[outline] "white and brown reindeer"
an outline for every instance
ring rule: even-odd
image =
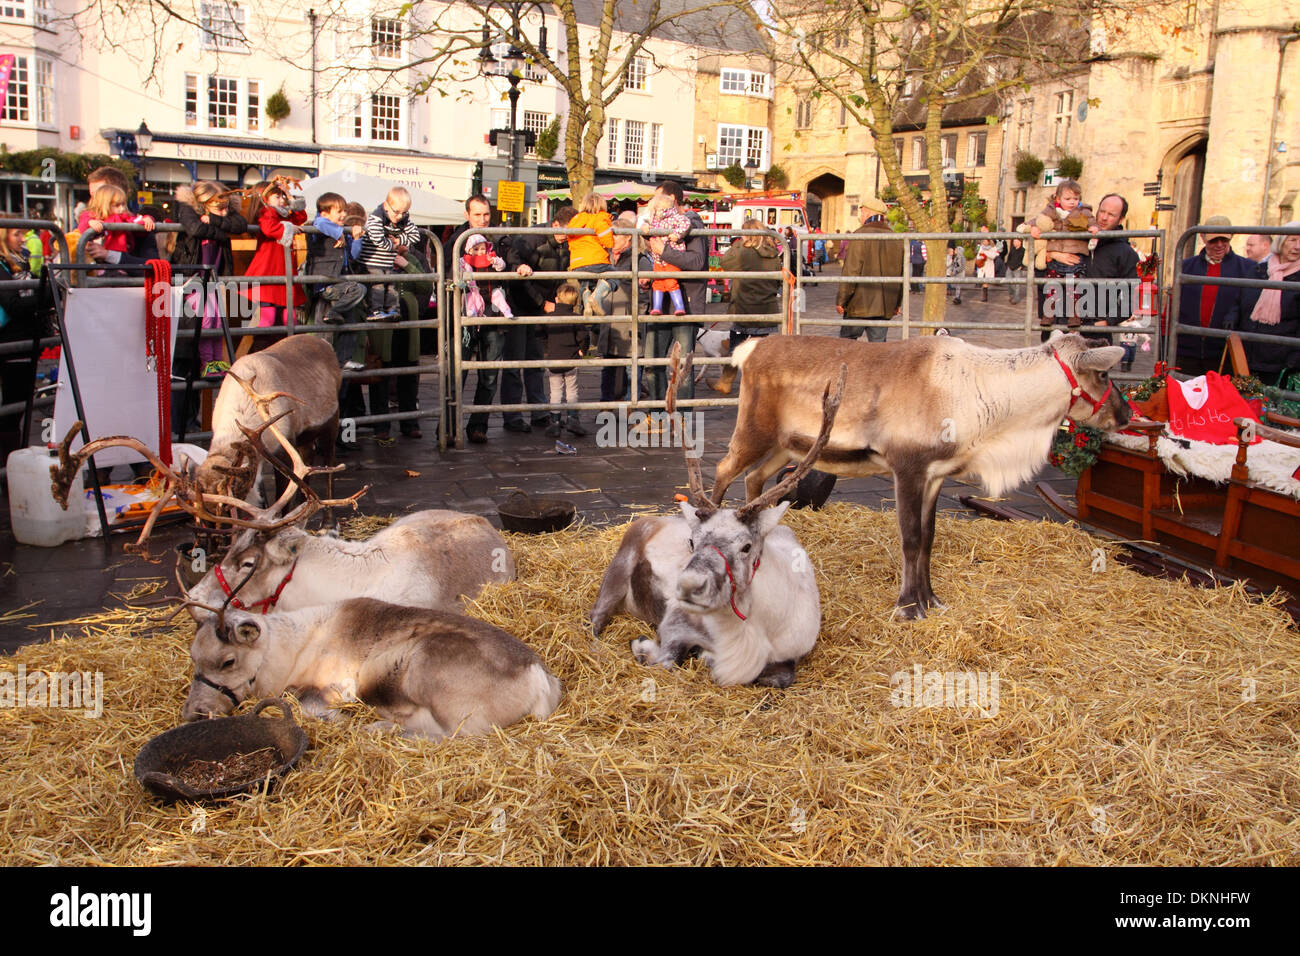
[[[1124,427],[1131,415],[1107,373],[1124,354],[1120,347],[1090,347],[1082,336],[1056,334],[1044,345],[1020,349],[983,349],[953,337],[933,336],[888,343],[866,343],[820,336],[772,336],[747,341],[736,349],[731,362],[743,372],[737,420],[727,454],[718,466],[711,501],[719,504],[732,481],[749,468],[745,482],[747,499],[758,500],[765,482],[785,464],[806,453],[817,440],[820,384],[835,370],[847,365],[847,401],[815,463],[819,470],[846,477],[892,472],[903,553],[902,583],[895,613],[911,620],[943,606],[931,588],[930,565],[938,493],[945,477],[967,475],[980,479],[989,494],[999,496],[1028,479],[1046,463],[1054,435],[1064,418],[1105,430]]]
[[[405,734],[437,739],[459,734],[484,734],[531,716],[544,720],[557,708],[564,687],[530,648],[508,633],[485,622],[457,614],[360,598],[293,611],[265,615],[215,606],[190,645],[195,675],[181,714],[188,721],[232,713],[245,699],[295,693],[308,713],[329,719],[338,715],[340,705],[357,700],[374,706],[382,717],[381,726],[399,726]]]
[[[204,604],[220,603],[235,581],[251,578],[236,608],[289,611],[348,598],[369,597],[401,605],[460,612],[489,583],[505,583],[515,580],[515,560],[503,536],[483,517],[446,510],[427,510],[408,514],[364,541],[347,541],[334,536],[309,534],[298,524],[275,528],[272,514],[261,520],[267,529],[250,528],[240,531],[223,557],[186,595]]]
[[[630,643],[635,659],[644,664],[672,667],[697,651],[719,685],[755,684],[785,688],[793,681],[798,661],[812,650],[821,627],[820,600],[812,563],[792,531],[778,523],[790,504],[778,500],[797,485],[829,434],[844,391],[843,371],[837,383],[823,392],[821,433],[801,465],[781,483],[741,508],[720,510],[705,497],[698,459],[686,454],[690,499],[681,503],[681,515],[637,519],[628,530],[604,575],[590,619],[598,637],[614,614],[624,611],[656,628],[658,638],[637,638]],[[680,347],[673,347],[673,377],[668,386],[668,410],[672,414],[680,363]]]

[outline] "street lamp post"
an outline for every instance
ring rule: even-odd
[[[519,151],[517,132],[517,110],[520,93],[519,88],[527,62],[525,55],[518,47],[522,39],[520,18],[525,8],[534,7],[542,18],[536,49],[543,56],[547,56],[547,35],[544,10],[536,0],[513,2],[506,0],[494,0],[488,7],[495,5],[507,8],[510,18],[509,47],[499,60],[492,52],[492,25],[485,21],[482,28],[482,46],[478,59],[480,75],[487,77],[504,76],[509,84],[508,97],[510,105],[508,136],[509,144],[507,157],[509,181],[516,181],[518,170]]]
[[[153,135],[143,119],[141,124],[134,134],[137,152],[139,156],[138,171],[138,182],[137,193],[144,187],[146,176],[147,154],[152,145]]]

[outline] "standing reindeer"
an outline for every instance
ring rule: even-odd
[[[865,343],[822,336],[770,336],[741,343],[731,360],[743,373],[737,419],[727,455],[719,464],[711,501],[719,504],[732,481],[749,468],[745,481],[747,498],[757,500],[767,479],[816,443],[818,383],[838,368],[847,368],[849,400],[837,420],[828,445],[818,448],[817,469],[844,477],[892,472],[904,560],[896,612],[906,619],[925,617],[927,610],[944,607],[931,588],[930,561],[939,491],[946,476],[969,475],[980,479],[990,495],[999,496],[1032,476],[1046,462],[1054,435],[1064,419],[1106,430],[1123,427],[1131,417],[1128,406],[1107,375],[1123,354],[1121,347],[1090,347],[1081,335],[1057,333],[1043,345],[1021,349],[985,349],[945,335],[887,343]]]
[[[698,459],[686,457],[691,500],[682,502],[681,515],[638,519],[630,526],[604,576],[590,619],[598,637],[614,614],[622,610],[656,627],[658,639],[639,638],[630,643],[634,657],[643,664],[672,667],[698,648],[718,685],[755,684],[785,688],[793,682],[797,662],[813,648],[820,628],[820,599],[812,565],[793,532],[778,523],[790,504],[779,500],[806,474],[828,437],[843,395],[844,370],[837,384],[824,392],[822,430],[802,463],[780,484],[739,509],[718,510],[704,494]],[[672,381],[668,385],[668,412],[674,412],[676,382],[680,373],[680,348],[674,345]]]
[[[213,408],[213,434],[207,458],[196,472],[200,489],[249,501],[260,482],[262,457],[249,464],[238,452],[245,435],[241,428],[254,426],[270,417],[279,420],[276,429],[302,456],[316,464],[333,465],[339,424],[338,396],[341,385],[341,373],[332,347],[316,336],[296,335],[285,338],[264,350],[241,357],[232,365],[223,381]],[[264,457],[285,463],[285,456],[269,434],[261,438]],[[283,472],[277,473],[276,494],[282,495],[287,485]],[[327,471],[327,497],[332,496],[332,478]]]

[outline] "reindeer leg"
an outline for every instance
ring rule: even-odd
[[[313,463],[325,462],[331,468],[335,465],[337,448],[336,444],[339,428],[339,416],[337,411],[332,417],[322,428],[322,432],[316,443],[316,451]],[[333,499],[334,476],[332,471],[327,473],[326,480],[326,499]],[[334,510],[332,506],[326,510],[325,519],[325,526],[330,528],[337,527]]]
[[[921,593],[927,607],[937,610],[943,610],[947,606],[932,592],[930,574],[931,555],[935,531],[935,520],[937,505],[937,500],[943,481],[942,477],[932,477],[928,482],[925,491],[925,499],[922,504],[922,547],[919,559],[919,570],[921,577]]]
[[[718,464],[711,499],[715,506],[720,506],[728,488],[735,478],[759,462],[771,459],[777,448],[776,436],[758,436],[742,431],[742,424],[739,418],[727,454]],[[762,478],[764,482],[779,469],[779,465]],[[746,491],[747,499],[754,497],[747,481]],[[761,481],[757,489],[761,492]]]
[[[790,455],[778,447],[769,456],[756,464],[745,478],[746,500],[751,501],[760,496],[765,483],[791,460]]]
[[[902,582],[895,613],[906,621],[925,617],[927,603],[923,586],[924,523],[923,516],[927,490],[924,466],[909,465],[906,469],[895,470],[895,488],[896,510],[903,552]]]

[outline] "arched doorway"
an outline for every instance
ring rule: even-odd
[[[847,221],[844,208],[845,181],[841,176],[828,172],[809,180],[806,191],[810,223],[828,233],[851,231],[852,227]],[[820,216],[813,211],[820,208]]]
[[[1204,135],[1200,134],[1175,146],[1166,156],[1163,168],[1167,185],[1165,191],[1174,207],[1167,221],[1167,259],[1176,255],[1175,243],[1184,230],[1199,223],[1202,218],[1202,199],[1207,141]],[[1186,252],[1187,256],[1193,254],[1198,246],[1194,243]]]

